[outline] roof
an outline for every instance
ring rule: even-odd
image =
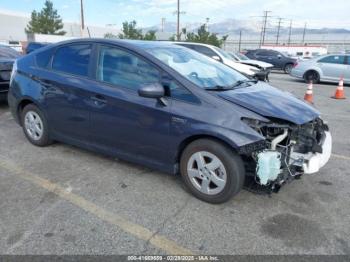
[[[97,43],[116,44],[122,46],[128,47],[145,48],[168,47],[177,48],[175,47],[181,48],[181,47],[174,45],[173,42],[163,41],[150,41],[138,40],[120,39],[116,39],[94,38],[78,38],[76,39],[68,40],[56,43],[53,45],[59,45],[73,43],[80,42]]]

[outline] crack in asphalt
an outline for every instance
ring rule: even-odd
[[[147,251],[150,247],[150,244],[149,246],[151,239],[152,239],[162,231],[167,223],[168,222],[177,217],[187,206],[192,197],[188,195],[183,205],[179,207],[177,211],[170,215],[162,222],[160,226],[152,235],[146,242],[144,245],[145,247],[142,253],[146,253]]]

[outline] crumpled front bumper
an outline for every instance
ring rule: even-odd
[[[314,153],[310,152],[306,154],[296,153],[298,152],[293,152],[291,155],[291,159],[292,159],[296,160],[297,158],[302,164],[302,168],[305,174],[311,174],[316,173],[329,161],[332,151],[332,137],[330,132],[329,131],[325,131],[324,139],[321,140],[322,153]]]

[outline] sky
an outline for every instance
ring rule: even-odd
[[[244,20],[255,19],[260,22],[264,9],[271,11],[271,22],[277,22],[278,17],[289,19],[293,19],[293,25],[301,27],[307,22],[308,27],[317,28],[329,27],[330,28],[343,28],[350,29],[350,0],[287,0],[181,0],[181,11],[186,12],[181,17],[182,24],[200,22],[204,23],[206,18],[210,17],[210,23],[220,22],[226,19],[242,19]],[[165,18],[167,22],[176,22],[175,12],[177,7],[177,0],[83,0],[85,9],[85,16],[86,24],[91,25],[108,26],[120,28],[123,21],[127,21],[136,20],[140,27],[144,27],[156,25],[161,23],[161,18]],[[9,13],[29,16],[32,10],[40,10],[45,2],[44,0],[0,0],[0,13]],[[65,22],[78,22],[80,18],[80,0],[53,0],[54,6]],[[286,20],[284,20],[284,27],[290,23]]]

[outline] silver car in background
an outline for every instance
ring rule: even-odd
[[[313,83],[324,82],[332,82],[336,83],[339,82],[340,77],[343,77],[345,83],[350,83],[350,54],[330,54],[321,56],[307,60],[301,61],[300,60],[295,63],[293,68],[290,74],[291,76],[303,79],[307,82],[313,81]]]

